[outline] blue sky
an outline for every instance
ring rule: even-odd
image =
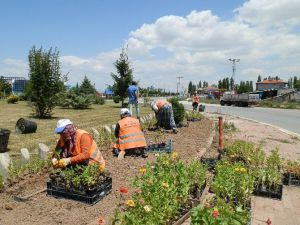
[[[263,76],[278,75],[284,79],[296,75],[300,76],[300,66],[298,61],[300,54],[299,17],[300,5],[300,0],[258,0],[242,1],[234,0],[230,1],[210,0],[153,0],[149,1],[133,0],[124,1],[108,0],[55,0],[47,1],[43,0],[9,1],[0,0],[0,75],[9,76],[28,76],[27,61],[28,52],[33,45],[42,46],[46,49],[56,46],[60,52],[63,73],[69,72],[69,84],[80,83],[85,75],[94,83],[98,89],[103,90],[106,84],[112,84],[110,73],[115,72],[113,64],[118,57],[123,45],[127,42],[129,59],[134,70],[134,76],[143,87],[152,85],[171,90],[176,90],[176,76],[184,76],[182,85],[187,85],[189,81],[196,82],[206,80],[211,84],[226,76],[231,76],[231,66],[227,58],[241,58],[237,66],[236,80],[255,80],[259,73]]]

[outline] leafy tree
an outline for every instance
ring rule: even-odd
[[[294,89],[296,84],[297,84],[298,80],[297,76],[294,76],[293,81],[293,83]]]
[[[234,88],[234,80],[232,76],[230,79],[230,90],[233,90]]]
[[[113,64],[116,68],[117,72],[117,74],[111,73],[111,75],[114,81],[113,88],[114,94],[120,97],[121,102],[123,107],[124,103],[124,100],[127,96],[127,89],[133,78],[132,74],[133,70],[130,66],[130,63],[128,59],[127,51],[126,51],[123,46],[119,59]]]
[[[11,94],[12,90],[12,87],[10,83],[5,80],[4,79],[2,75],[0,78],[0,93],[3,93],[3,95],[7,95]]]
[[[96,93],[96,89],[95,88],[91,83],[89,79],[85,76],[83,81],[79,88],[79,91],[84,94],[94,94]]]
[[[300,81],[299,79],[295,85],[294,83],[294,88],[300,90]]]
[[[54,107],[56,106],[58,98],[57,99],[57,94],[64,89],[63,80],[60,69],[59,52],[55,49],[50,48],[48,52],[44,51],[42,47],[38,49],[34,46],[29,52],[28,60],[29,58],[29,76],[31,85],[31,89],[30,96],[35,111],[35,115],[39,118],[44,118],[51,117],[51,113]]]

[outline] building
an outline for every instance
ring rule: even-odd
[[[23,77],[2,77],[3,79],[12,85],[12,92],[15,94],[20,94],[24,92],[25,91],[25,87],[27,80]]]
[[[256,85],[256,89],[257,91],[272,90],[278,90],[287,89],[288,87],[288,82],[286,82],[282,80],[264,80],[260,82],[257,82]]]

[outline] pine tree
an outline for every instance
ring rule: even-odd
[[[130,61],[129,63],[127,52],[127,47],[125,51],[124,47],[123,46],[119,59],[113,64],[116,68],[117,72],[117,74],[111,73],[111,75],[114,81],[113,87],[114,95],[119,96],[123,107],[124,104],[124,100],[127,96],[127,89],[133,78],[132,74],[133,70],[130,66]]]
[[[261,82],[262,78],[261,79],[261,75],[258,75],[258,77],[257,82]]]
[[[80,89],[80,93],[87,94],[95,94],[96,92],[96,90],[94,86],[92,85],[90,81],[87,77],[88,76],[85,76],[83,81],[81,85],[80,86],[79,91]]]

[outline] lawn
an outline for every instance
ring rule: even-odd
[[[54,131],[57,121],[62,118],[68,118],[79,128],[90,131],[92,127],[98,129],[104,125],[109,125],[116,124],[119,119],[120,103],[118,104],[108,101],[103,105],[92,105],[90,109],[81,110],[65,109],[58,107],[53,110],[53,119],[39,119],[31,117],[32,109],[27,103],[28,102],[21,101],[16,104],[7,104],[5,100],[0,100],[0,128],[9,129],[11,132],[8,145],[9,153],[14,153],[19,152],[21,148],[26,148],[31,152],[37,151],[38,143],[44,143],[54,149],[56,142],[59,136],[53,132]],[[15,126],[18,119],[21,118],[27,119],[37,123],[37,129],[36,133],[26,134],[19,134],[15,132]],[[150,107],[146,107],[140,106],[141,116],[151,113]],[[134,109],[134,116],[135,114],[135,107]]]

